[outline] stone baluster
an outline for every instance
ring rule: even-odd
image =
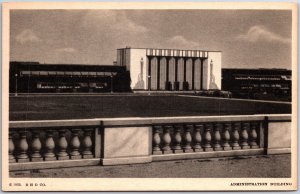
[[[213,151],[213,149],[211,145],[211,138],[212,140],[211,133],[211,125],[209,124],[205,124],[205,128],[204,137],[203,136],[204,143],[203,147],[205,152],[209,151]]]
[[[240,144],[242,149],[249,149],[250,147],[248,143],[248,135],[249,123],[244,123],[242,124],[241,137],[241,142]]]
[[[184,144],[183,149],[185,153],[189,153],[194,151],[193,150],[191,146],[192,140],[191,132],[193,129],[193,125],[187,125],[185,126],[184,137]]]
[[[93,129],[91,128],[86,128],[88,129],[84,129],[84,136],[82,144],[83,144],[83,153],[82,151],[83,157],[84,159],[93,158],[93,154],[91,150],[92,150],[92,145],[93,145],[91,137]]]
[[[79,133],[80,129],[74,129],[70,130],[72,131],[72,138],[70,144],[71,148],[70,159],[81,159],[82,157],[79,151],[80,146]]]
[[[175,125],[174,130],[175,130],[173,140],[174,138],[174,144],[173,149],[172,147],[174,153],[182,153],[183,151],[181,145],[182,140],[181,133],[182,129],[183,131],[183,127],[180,125]]]
[[[233,150],[237,150],[241,149],[240,145],[239,144],[239,140],[240,136],[239,135],[240,123],[234,123],[234,126],[233,127],[231,141],[232,141],[231,145]]]
[[[31,150],[32,151],[31,156],[31,161],[34,162],[43,161],[43,159],[40,152],[41,152],[42,144],[40,140],[40,131],[38,130],[33,130],[32,133]]]
[[[153,137],[152,142],[153,140],[153,145],[152,154],[154,155],[158,155],[162,154],[162,152],[160,146],[161,140],[160,136],[161,130],[161,126],[153,126]]]
[[[57,155],[57,159],[60,160],[65,160],[69,159],[69,156],[67,152],[68,144],[68,142],[67,142],[65,134],[66,134],[66,130],[64,129],[59,129],[59,137],[58,146],[59,150]]]
[[[9,150],[8,148],[9,156],[9,162],[12,163],[16,162],[15,155],[14,157],[15,146],[13,140],[14,130],[13,132],[10,128],[9,133]]]
[[[250,139],[250,143],[249,143],[251,148],[253,149],[258,148],[259,148],[258,144],[257,143],[257,136],[258,138],[257,133],[258,124],[257,123],[253,123],[251,124]]]
[[[195,127],[193,137],[193,141],[194,143],[193,148],[195,152],[199,152],[203,151],[202,147],[201,146],[202,141],[201,132],[203,130],[203,126],[202,124],[199,124],[195,125]]]
[[[222,142],[223,150],[226,150],[224,151],[229,150],[231,150],[232,149],[229,143],[230,139],[230,135],[229,131],[231,127],[231,124],[230,123],[226,123],[225,125],[224,123],[224,129],[222,135],[223,144]]]
[[[45,161],[51,161],[56,160],[56,158],[54,152],[55,147],[55,143],[53,139],[53,130],[47,130],[46,135],[45,147],[45,151],[44,156]]]
[[[213,140],[213,147],[214,151],[219,151],[223,150],[223,149],[220,144],[221,139],[220,128],[220,124],[216,123],[215,125],[214,123],[214,127]]]
[[[170,130],[172,127],[173,126],[164,126],[163,141],[163,146],[162,151],[163,149],[163,154],[168,154],[172,153],[172,151],[170,145],[171,141]]]
[[[19,152],[17,156],[17,161],[20,162],[29,162],[29,158],[27,153],[28,149],[29,145],[28,147],[27,138],[27,131],[25,130],[21,130],[20,132],[19,130],[19,135],[20,139],[19,137],[18,152]]]

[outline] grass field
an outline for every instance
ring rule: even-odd
[[[129,117],[156,117],[175,116],[232,115],[270,114],[280,114],[291,113],[291,104],[286,104],[238,100],[192,97],[175,95],[111,95],[95,96],[55,95],[46,95],[44,96],[28,96],[10,97],[9,102],[9,116],[10,120],[50,120],[73,119],[98,118]]]

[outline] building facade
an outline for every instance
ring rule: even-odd
[[[268,94],[271,98],[281,97],[279,98],[288,99],[291,97],[292,83],[292,71],[285,69],[231,69],[222,69],[222,90],[231,91],[234,97],[259,98],[263,95],[267,96]]]
[[[133,48],[126,47],[128,48],[117,49],[117,59],[116,66],[125,66],[130,73],[132,90],[159,90],[180,91],[217,89],[221,90],[221,67],[222,63],[221,56],[221,52],[217,51],[186,50],[168,49]]]
[[[63,64],[41,64],[37,62],[10,62],[10,82],[9,87],[10,93],[20,92],[23,93],[32,93],[36,92],[40,93],[65,92],[109,92],[120,88],[122,83],[123,84],[129,85],[130,81],[126,82],[118,79],[123,77],[126,72],[126,68],[124,67],[108,65],[97,65]]]

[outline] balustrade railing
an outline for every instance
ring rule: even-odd
[[[111,165],[135,162],[140,160],[145,162],[167,160],[193,158],[218,157],[228,156],[265,154],[272,153],[290,153],[291,115],[239,115],[237,116],[175,117],[143,118],[90,119],[76,120],[30,121],[14,121],[10,122],[8,138],[9,140],[8,151],[9,155],[10,171],[19,170],[41,168],[51,168],[96,165]],[[285,136],[280,141],[281,147],[275,141],[279,141],[278,136]],[[121,138],[123,133],[126,138]]]
[[[255,149],[260,147],[260,136],[262,128],[260,127],[264,121],[254,121],[252,122],[216,122],[188,124],[179,124],[153,125],[153,155],[168,154],[199,152],[222,151],[246,149]]]
[[[23,162],[37,162],[46,161],[65,160],[86,159],[95,158],[94,146],[93,146],[95,142],[93,133],[95,130],[95,128],[78,128],[66,129],[60,128],[42,129],[36,128],[38,129],[10,129],[9,134],[9,160],[11,163],[16,162],[22,163]]]

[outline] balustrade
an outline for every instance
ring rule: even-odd
[[[257,136],[258,138],[257,133],[258,123],[252,123],[251,126],[250,139],[250,143],[249,143],[251,148],[259,148],[258,144],[257,143]]]
[[[221,139],[220,130],[220,124],[214,124],[214,137],[213,135],[214,139],[213,137],[214,141],[213,146],[214,151],[219,151],[223,150],[223,149],[220,144]]]
[[[162,151],[163,149],[163,154],[168,154],[172,153],[172,151],[170,145],[171,141],[170,130],[172,127],[173,126],[164,126],[163,142],[163,146]]]
[[[224,129],[222,135],[223,144],[222,142],[223,150],[227,151],[225,150],[231,150],[232,148],[229,143],[230,139],[230,135],[229,131],[231,128],[231,124],[227,123],[225,124],[224,125]]]
[[[194,143],[193,148],[195,152],[199,152],[203,151],[203,150],[201,146],[202,141],[201,132],[203,129],[203,125],[201,124],[197,124],[199,125],[195,125],[195,129],[193,139]]]
[[[28,149],[29,145],[28,147],[27,138],[27,132],[26,130],[23,130],[19,131],[19,138],[18,151],[17,158],[18,162],[27,162],[29,161],[29,157],[27,153]]]
[[[241,142],[240,144],[242,149],[249,149],[250,147],[248,143],[248,133],[249,123],[243,123],[242,125],[241,138]]]
[[[18,130],[10,129],[9,134],[9,146],[8,150],[9,154],[9,163],[19,162],[21,163],[26,162],[30,162],[53,161],[58,160],[81,159],[86,159],[93,158],[94,154],[93,145],[94,139],[92,136],[93,128],[86,128],[84,129],[72,129],[71,131],[72,135],[68,134],[71,136],[71,140],[68,143],[66,132],[68,131],[65,129],[47,129],[46,131],[42,129],[20,129]],[[85,132],[80,136],[79,131]],[[59,134],[56,136],[53,134]]]
[[[64,129],[60,129],[59,132],[59,139],[58,143],[59,151],[57,155],[58,160],[65,160],[69,159],[69,156],[67,152],[68,144],[68,142],[67,142],[65,134],[66,134],[66,130]]]
[[[193,152],[191,145],[192,141],[191,132],[193,129],[193,125],[187,125],[185,126],[184,139],[184,143],[185,141],[183,149],[185,153]]]
[[[171,151],[172,149],[175,154],[179,153],[183,153],[199,152],[203,151],[207,152],[218,151],[224,151],[246,149],[252,149],[259,148],[258,143],[258,136],[259,124],[256,122],[232,122],[234,123],[227,122],[223,123],[219,122],[214,122],[216,123],[188,124],[184,125],[176,124],[175,123],[174,128],[172,124],[163,126],[153,126],[153,148],[152,150],[154,155],[161,154],[168,154],[172,153]]]
[[[162,154],[161,148],[160,146],[161,140],[160,136],[161,130],[161,126],[154,126],[153,129],[153,139],[152,137],[153,147],[152,152],[154,155],[158,155]]]
[[[42,156],[40,152],[41,152],[42,144],[40,140],[40,132],[37,130],[33,130],[32,134],[31,151],[32,151],[31,156],[31,161],[35,162],[39,161],[43,161],[43,160]]]
[[[203,148],[204,146],[204,151],[213,151],[213,149],[211,145],[211,139],[212,141],[211,132],[211,126],[210,124],[206,124],[205,127],[204,137],[203,140],[204,138],[204,143]]]
[[[9,151],[8,149],[9,155],[9,162],[11,163],[16,162],[16,159],[14,155],[15,148],[13,140],[14,131],[12,130],[10,131],[9,132]]]
[[[232,144],[231,142],[232,148],[233,150],[237,150],[241,149],[240,145],[239,144],[239,140],[240,136],[239,133],[240,127],[240,123],[234,123],[232,135]]]
[[[175,153],[182,153],[183,151],[181,145],[182,140],[181,133],[182,129],[183,131],[183,127],[180,125],[175,125],[174,130],[175,130],[173,140],[174,138],[174,142],[173,151]]]

